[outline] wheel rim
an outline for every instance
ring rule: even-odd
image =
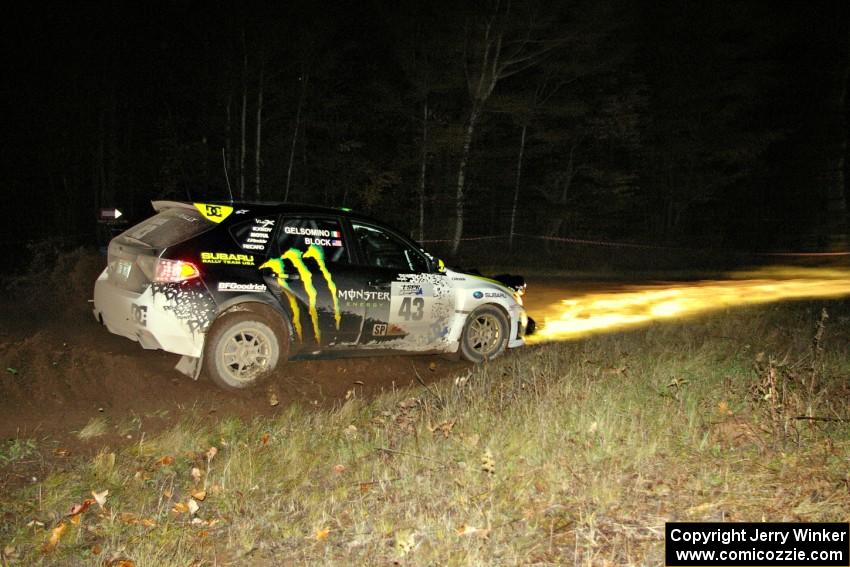
[[[239,382],[250,382],[263,372],[268,369],[272,352],[272,338],[260,328],[253,326],[236,328],[224,342],[219,354],[221,367],[225,369],[230,378]]]
[[[489,357],[497,352],[502,342],[502,328],[497,316],[486,313],[478,316],[471,321],[467,334],[467,338],[468,346],[475,352],[484,357]]]

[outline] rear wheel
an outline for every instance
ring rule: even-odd
[[[496,306],[484,305],[475,310],[469,317],[465,325],[461,339],[460,351],[463,357],[476,363],[494,359],[505,351],[508,342],[509,322],[503,311]]]
[[[204,355],[204,366],[209,377],[218,385],[226,389],[245,389],[255,385],[276,368],[280,359],[285,359],[288,352],[288,337],[284,325],[263,313],[251,311],[240,311],[223,317],[216,322],[208,335]]]

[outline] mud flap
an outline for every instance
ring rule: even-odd
[[[202,359],[199,357],[191,357],[183,355],[180,359],[175,367],[177,371],[192,378],[196,381],[199,377],[202,365]]]

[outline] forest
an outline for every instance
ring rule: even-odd
[[[37,3],[18,7],[4,23],[5,61],[2,182],[14,217],[0,228],[3,255],[18,265],[40,246],[103,245],[104,228],[96,222],[99,208],[116,207],[130,223],[150,215],[150,200],[254,200],[298,202],[354,209],[387,221],[450,258],[547,248],[555,244],[644,246],[648,249],[746,253],[839,251],[847,249],[847,92],[850,69],[850,21],[845,3],[712,2],[536,1],[437,2],[418,0],[323,3],[208,3],[183,1],[147,3]]]

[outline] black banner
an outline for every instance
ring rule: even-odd
[[[712,523],[669,522],[665,528],[665,564],[670,567],[733,566],[739,567],[756,566],[763,567],[780,566],[835,567],[850,567],[850,523]]]

